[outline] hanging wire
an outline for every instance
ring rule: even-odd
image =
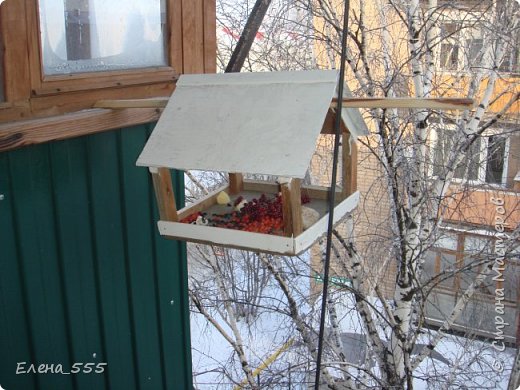
[[[341,120],[343,93],[344,88],[347,42],[350,1],[345,0],[344,7],[344,14],[342,36],[341,44],[340,71],[334,131],[335,135],[334,144],[332,175],[329,196],[329,214],[324,267],[322,301],[317,353],[315,381],[314,389],[319,390],[322,354],[323,354],[324,337],[325,321],[329,281],[330,261],[331,255],[334,211],[337,173],[341,128]],[[348,142],[348,140],[343,140],[343,143]]]

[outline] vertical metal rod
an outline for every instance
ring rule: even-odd
[[[319,390],[321,370],[321,363],[323,352],[325,320],[327,301],[329,280],[330,262],[332,243],[333,220],[337,174],[337,170],[339,155],[339,143],[341,132],[341,122],[342,104],[344,84],[348,29],[349,8],[350,0],[345,0],[344,7],[344,14],[341,48],[339,85],[338,86],[338,95],[334,128],[335,137],[331,185],[329,195],[329,212],[327,236],[324,269],[321,313],[316,364],[315,382],[314,389]]]

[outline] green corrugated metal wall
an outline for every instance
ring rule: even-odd
[[[0,193],[5,196],[0,202],[0,384],[7,390],[126,389],[191,389],[191,358],[189,346],[189,322],[187,302],[186,253],[184,244],[160,238],[156,232],[157,211],[149,173],[146,169],[136,167],[135,162],[152,127],[147,125],[0,153]],[[34,363],[63,364],[63,371],[69,371],[73,363],[108,362],[106,373],[69,375],[51,374],[15,374],[18,362]],[[183,194],[183,176],[176,172],[173,177],[177,194]]]

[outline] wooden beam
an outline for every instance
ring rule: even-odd
[[[244,186],[244,182],[243,175],[240,173],[229,173],[229,189],[231,194],[236,194],[242,191],[243,191]]]
[[[321,134],[335,134],[334,128],[335,116],[336,116],[335,111],[336,113],[335,107],[334,108],[331,104],[331,107],[329,107],[328,111],[321,129]],[[341,120],[340,123],[342,132],[347,132],[349,131],[346,126],[343,120]]]
[[[244,190],[247,191],[257,192],[269,194],[277,194],[280,190],[280,186],[276,183],[258,180],[244,179]],[[329,188],[327,187],[312,185],[302,185],[300,192],[305,193],[312,199],[325,200],[329,200]],[[342,194],[341,190],[336,192],[336,197],[340,198]]]
[[[160,219],[164,221],[177,222],[179,221],[179,219],[175,202],[175,197],[169,168],[150,168],[159,211]]]
[[[357,145],[354,139],[350,143],[350,134],[344,132],[342,136],[342,195],[343,199],[344,199],[354,193],[357,189]]]
[[[301,179],[293,179],[280,183],[282,200],[283,219],[284,225],[284,234],[289,237],[292,236],[296,237],[303,232],[302,212],[301,205]]]
[[[343,98],[343,107],[360,108],[408,108],[441,109],[450,110],[457,109],[470,109],[474,107],[475,103],[473,99],[457,98]],[[94,104],[94,108],[108,108],[113,109],[136,108],[164,108],[168,101],[168,97],[159,97],[161,98],[141,99],[125,99],[99,100]],[[325,120],[323,133],[329,133],[328,126],[333,117],[333,112],[329,111]],[[331,104],[331,109],[337,108],[335,107],[337,99],[334,98]]]
[[[343,98],[343,107],[360,108],[415,108],[447,110],[462,110],[474,108],[475,104],[474,99],[461,98]],[[335,108],[338,100],[334,98],[330,107]]]
[[[99,132],[152,122],[158,120],[159,114],[156,109],[125,109],[123,110],[92,110],[46,118],[35,119],[0,124],[0,152],[26,146],[92,134]]]
[[[157,97],[159,98],[143,99],[106,99],[97,101],[92,108],[116,109],[139,108],[156,108],[160,109],[166,107],[169,97]]]

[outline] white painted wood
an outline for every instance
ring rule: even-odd
[[[246,249],[254,251],[260,251],[290,255],[294,255],[294,239],[286,237],[221,228],[182,223],[163,221],[159,221],[158,226],[160,234],[165,236],[187,240],[212,244]]]
[[[232,247],[255,251],[268,252],[291,256],[300,254],[307,249],[320,237],[326,232],[328,223],[328,213],[308,229],[295,238],[272,235],[199,225],[165,221],[159,221],[158,226],[160,234],[167,237],[189,241]],[[334,223],[336,224],[349,213],[352,212],[359,202],[359,192],[355,192],[336,206],[334,216]]]
[[[210,74],[204,75],[182,75],[151,136],[137,162],[139,166],[165,167],[185,170],[194,169],[217,171],[267,174],[303,178],[308,167],[318,137],[336,88],[338,71],[321,71]]]
[[[307,249],[323,235],[327,232],[329,214],[327,212],[321,219],[308,229],[295,238],[295,253],[298,254]],[[337,205],[334,210],[334,214],[333,223],[336,224],[349,213],[351,213],[358,205],[360,197],[359,191],[358,190]]]

